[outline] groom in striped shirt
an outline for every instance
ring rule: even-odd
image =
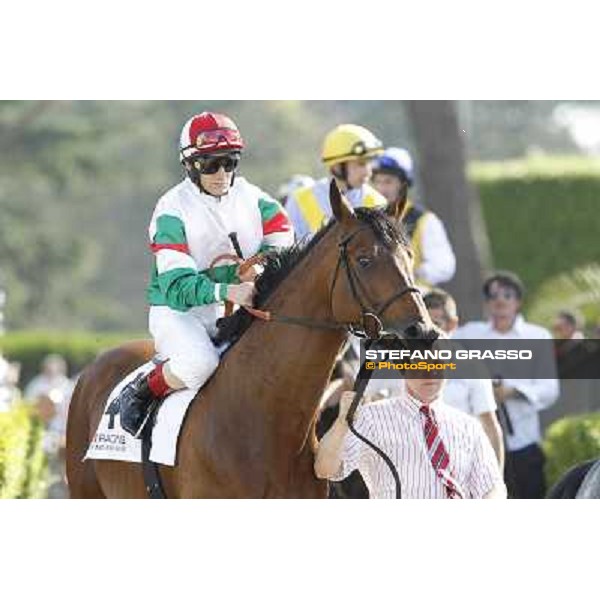
[[[478,421],[443,402],[444,378],[430,375],[425,378],[407,377],[403,392],[386,400],[364,404],[357,411],[354,423],[356,430],[384,451],[391,459],[399,473],[403,498],[506,498],[506,489],[493,449]],[[336,481],[344,479],[355,469],[359,470],[368,488],[371,498],[395,498],[395,483],[390,469],[378,455],[349,431],[345,418],[355,393],[345,391],[340,400],[340,411],[337,420],[320,442],[316,453],[315,470],[317,477]]]

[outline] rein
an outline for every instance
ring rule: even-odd
[[[396,492],[395,499],[401,499],[401,481],[397,470],[393,462],[387,454],[370,440],[357,431],[354,426],[354,417],[372,375],[372,371],[366,369],[366,363],[363,363],[356,377],[353,388],[355,396],[348,410],[346,417],[346,421],[351,432],[380,456],[390,470],[394,479]],[[365,342],[365,350],[368,350],[374,343],[373,339]]]

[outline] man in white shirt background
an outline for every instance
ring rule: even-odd
[[[480,422],[492,446],[502,469],[504,462],[504,445],[501,428],[496,415],[497,408],[492,383],[488,373],[482,371],[483,379],[449,379],[444,389],[444,402],[477,418]],[[445,291],[438,288],[434,288],[424,295],[424,302],[434,323],[451,338],[459,323],[456,304],[452,296]]]
[[[542,357],[544,364],[533,365],[531,377],[527,379],[497,379],[494,389],[495,398],[501,409],[500,420],[505,433],[506,453],[505,476],[510,496],[516,498],[544,498],[546,490],[544,471],[545,459],[541,445],[542,436],[539,413],[553,404],[559,395],[558,379],[538,377],[539,373],[556,372],[550,341],[552,337],[549,331],[539,326],[526,322],[520,313],[524,292],[524,287],[518,276],[509,272],[499,272],[485,279],[483,290],[485,307],[489,320],[468,323],[455,332],[454,339],[498,339],[549,340],[547,355]]]

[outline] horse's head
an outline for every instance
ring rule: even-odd
[[[337,223],[334,230],[337,235],[338,262],[331,284],[331,310],[336,321],[348,323],[361,323],[363,331],[370,337],[376,338],[382,330],[408,340],[433,340],[438,336],[424,304],[420,291],[416,288],[412,271],[413,254],[400,224],[400,218],[404,209],[405,199],[392,204],[384,211],[360,208],[355,211],[332,179],[330,188],[330,201],[333,215]]]

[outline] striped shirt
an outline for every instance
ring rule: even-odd
[[[424,422],[419,410],[422,404],[406,393],[380,401],[363,404],[356,413],[354,428],[388,455],[396,467],[401,481],[403,498],[448,498],[443,482],[435,471],[429,458],[424,434]],[[438,399],[430,405],[439,427],[440,434],[450,458],[449,471],[467,498],[482,498],[495,487],[504,484],[493,449],[478,421]],[[369,490],[370,498],[395,498],[395,485],[391,471],[382,459],[369,447],[348,430],[344,442],[341,467],[332,479],[338,481],[345,478],[355,469],[359,470]]]

